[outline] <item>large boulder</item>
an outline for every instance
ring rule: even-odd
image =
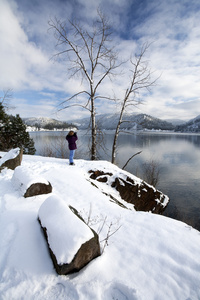
[[[2,169],[7,168],[14,170],[17,166],[20,166],[22,161],[23,149],[17,148],[15,148],[6,153],[1,159],[0,157],[0,173]]]
[[[12,182],[15,188],[20,191],[20,192],[25,198],[39,195],[51,193],[52,191],[52,187],[50,183],[45,179],[33,173],[33,171],[27,168],[20,166],[18,166],[15,170],[12,178]]]
[[[128,176],[126,172],[119,174],[112,174],[112,173],[99,170],[89,170],[90,178],[95,180],[109,184],[111,187],[116,189],[119,193],[121,198],[125,201],[134,205],[135,210],[140,211],[150,211],[154,213],[161,214],[163,213],[167,206],[169,201],[169,198],[161,192],[156,189],[152,186],[134,176]]]
[[[40,207],[38,215],[38,219],[45,236],[53,263],[56,270],[59,275],[66,275],[81,270],[85,266],[93,259],[101,255],[98,235],[90,228],[85,223],[74,208],[68,206],[63,200],[56,196],[50,196]]]

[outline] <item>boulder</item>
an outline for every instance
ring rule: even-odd
[[[6,153],[0,160],[0,173],[2,169],[7,168],[14,170],[17,166],[20,166],[22,161],[23,149],[17,148],[15,148]]]
[[[135,182],[130,178],[128,176],[126,180],[125,180],[121,178],[115,178],[115,180],[112,184],[112,187],[116,188],[116,189],[119,193],[122,199],[129,203],[133,203],[135,210],[140,211],[150,211],[153,213],[162,214],[164,211],[168,202],[168,197],[167,197],[162,193],[154,188],[143,181],[139,184],[135,184]]]
[[[74,208],[70,207],[61,199],[56,196],[50,196],[40,207],[38,215],[38,220],[44,233],[45,238],[47,242],[51,258],[56,271],[60,275],[66,275],[72,273],[77,272],[87,265],[89,262],[100,255],[100,247],[98,235],[90,228],[85,223]]]
[[[52,186],[50,182],[43,183],[39,182],[35,183],[32,183],[27,189],[24,195],[25,198],[39,195],[51,193],[52,191]]]
[[[33,173],[33,171],[25,167],[19,166],[15,169],[12,179],[12,182],[15,188],[20,191],[20,192],[25,198],[39,195],[51,193],[52,192],[52,188],[51,184],[47,180],[43,178],[38,176],[38,175]]]
[[[154,213],[161,214],[163,213],[167,206],[169,201],[169,198],[161,192],[156,189],[152,186],[134,176],[127,176],[127,172],[121,172],[121,176],[118,174],[112,174],[108,172],[96,170],[90,170],[90,178],[96,180],[100,182],[106,182],[110,184],[112,188],[115,188],[119,193],[121,198],[125,201],[134,205],[135,210],[140,211],[150,211]]]

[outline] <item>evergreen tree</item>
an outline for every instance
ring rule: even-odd
[[[33,139],[31,139],[28,132],[26,132],[26,126],[23,122],[19,115],[17,114],[16,116],[12,116],[10,117],[10,121],[11,121],[9,125],[10,129],[10,131],[12,147],[18,147],[23,148],[23,153],[26,154],[35,154],[36,149],[34,147],[34,143]]]
[[[34,146],[34,141],[30,137],[29,133],[27,132],[26,131],[26,127],[19,115],[13,116],[8,116],[5,112],[3,105],[0,102],[0,150],[3,151],[7,151],[11,149],[11,148],[15,148],[18,147],[23,148],[23,153],[26,154],[35,154],[36,150]]]
[[[5,110],[1,102],[0,103],[0,150],[3,150],[7,148],[7,134],[6,129],[9,123],[9,118],[7,114],[6,115]]]

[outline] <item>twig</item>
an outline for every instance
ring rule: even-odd
[[[141,153],[143,151],[140,151],[136,153],[129,158],[126,163],[122,168],[123,171],[125,168],[132,158]]]

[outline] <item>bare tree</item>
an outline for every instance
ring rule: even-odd
[[[82,25],[75,21],[62,22],[57,19],[49,21],[50,29],[54,29],[54,35],[57,41],[57,46],[61,49],[54,57],[64,57],[69,64],[69,70],[72,77],[79,75],[86,84],[87,88],[79,91],[75,94],[68,98],[60,104],[60,110],[74,106],[79,106],[86,109],[90,112],[91,120],[91,159],[95,160],[97,156],[96,149],[97,138],[96,113],[96,99],[107,99],[111,100],[111,98],[99,94],[98,89],[104,80],[111,75],[114,75],[114,70],[118,67],[117,62],[117,56],[111,43],[111,28],[105,16],[98,10],[98,15],[97,20],[93,23],[93,27],[85,30]],[[72,102],[76,100],[78,96],[84,96],[85,102]]]
[[[149,184],[154,186],[155,188],[158,183],[160,178],[160,167],[159,163],[155,160],[151,160],[143,164],[143,174],[144,180],[146,180]]]
[[[131,67],[131,74],[128,88],[126,89],[124,97],[120,104],[121,106],[118,123],[117,124],[114,137],[112,149],[112,163],[116,163],[116,156],[117,142],[120,131],[120,128],[121,124],[128,121],[124,120],[123,117],[126,110],[128,108],[131,106],[135,106],[143,102],[138,98],[138,96],[141,90],[147,89],[148,90],[154,85],[157,79],[152,81],[151,77],[152,73],[148,66],[148,62],[144,60],[144,57],[146,52],[149,47],[149,44],[145,44],[141,49],[139,55],[135,55],[135,60],[130,59]],[[135,155],[131,156],[134,157]]]
[[[6,111],[7,111],[14,108],[14,106],[11,106],[10,102],[13,96],[13,90],[10,88],[7,89],[3,91],[3,95],[4,96],[0,97],[0,102],[3,106]]]

